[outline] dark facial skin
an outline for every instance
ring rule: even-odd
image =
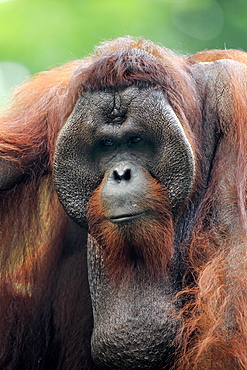
[[[179,121],[172,109],[166,100],[162,92],[153,88],[141,89],[131,87],[119,92],[104,92],[86,93],[79,99],[73,112],[62,130],[58,139],[54,168],[58,194],[67,213],[81,225],[85,227],[86,219],[86,205],[92,192],[101,182],[105,174],[110,168],[123,162],[132,162],[144,168],[154,177],[166,186],[175,216],[187,198],[193,184],[195,168],[192,150]]]
[[[134,239],[128,235],[144,223],[148,226],[146,221],[156,217],[144,200],[153,179],[166,188],[174,221],[187,198],[193,185],[195,168],[192,150],[181,125],[160,89],[131,87],[122,91],[110,92],[89,92],[79,99],[73,112],[62,130],[58,139],[54,168],[55,183],[60,200],[69,216],[82,226],[87,226],[88,222],[86,214],[87,205],[93,191],[100,185],[100,203],[110,226],[115,225],[130,245]],[[90,236],[88,244],[88,272],[94,319],[94,328],[92,338],[92,352],[94,360],[100,368],[113,369],[155,369],[165,365],[169,368],[168,354],[174,351],[172,343],[180,323],[170,317],[176,310],[170,298],[175,292],[172,282],[174,278],[172,266],[166,275],[152,280],[144,265],[126,279],[121,280],[115,285],[105,268],[103,249],[99,241]]]

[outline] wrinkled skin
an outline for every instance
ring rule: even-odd
[[[122,91],[91,93],[86,94],[78,101],[74,110],[58,138],[54,168],[56,188],[62,203],[67,213],[82,226],[87,222],[85,209],[89,196],[106,174],[101,193],[102,204],[107,209],[111,223],[117,223],[119,227],[128,229],[138,219],[149,217],[149,210],[144,208],[141,200],[148,191],[147,176],[154,177],[167,187],[175,220],[191,191],[195,172],[192,150],[180,123],[161,91],[152,88],[144,89],[131,87]],[[170,299],[177,289],[173,283],[177,274],[176,267],[170,268],[169,274],[158,281],[151,281],[144,268],[136,276],[131,276],[127,285],[123,282],[115,289],[110,279],[106,276],[100,256],[102,252],[94,240],[90,239],[88,245],[88,260],[89,280],[94,316],[94,329],[92,339],[92,352],[95,362],[104,368],[119,369],[155,369],[166,363],[173,346],[173,341],[179,325],[171,316],[176,309]]]
[[[92,192],[100,183],[106,171],[113,170],[123,163],[132,162],[138,167],[143,167],[153,176],[166,186],[175,217],[190,193],[194,179],[195,166],[192,149],[180,123],[161,91],[154,89],[139,89],[134,86],[120,92],[112,93],[102,92],[86,93],[78,101],[70,118],[61,131],[57,142],[56,157],[54,165],[57,189],[60,199],[68,214],[80,224],[84,226],[86,222],[86,204]],[[112,196],[116,192],[115,188],[110,189],[110,193],[105,195],[105,199]],[[129,192],[136,191],[140,184],[135,183]],[[122,189],[118,189],[119,193],[123,194]],[[109,139],[113,143],[106,143]],[[119,209],[120,213],[125,211]]]

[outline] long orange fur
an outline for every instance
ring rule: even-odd
[[[190,297],[182,310],[182,314],[184,322],[180,337],[182,350],[181,356],[176,366],[180,369],[187,370],[221,370],[239,369],[243,370],[247,368],[247,270],[246,199],[245,195],[246,183],[246,156],[247,152],[246,115],[247,102],[246,85],[246,66],[233,66],[228,69],[228,80],[222,93],[222,102],[218,101],[217,113],[219,117],[219,123],[223,138],[216,153],[209,187],[200,207],[190,243],[189,256],[190,272],[195,282],[192,287],[188,286],[180,294]],[[236,60],[246,64],[247,60],[246,54],[240,51],[221,51],[200,52],[188,60],[208,62],[226,58]]]
[[[167,272],[167,268],[171,263],[173,252],[174,233],[173,220],[171,209],[166,193],[165,188],[150,176],[145,196],[142,200],[143,209],[147,210],[151,215],[135,222],[131,222],[131,226],[115,225],[107,218],[108,210],[102,206],[101,197],[101,188],[104,180],[90,198],[88,205],[88,218],[90,233],[98,242],[103,250],[107,272],[116,284],[121,277],[126,280],[140,268],[145,270],[151,279],[159,280],[162,276],[166,276]]]
[[[29,181],[17,185],[2,195],[0,219],[1,229],[1,275],[0,298],[1,318],[0,323],[1,337],[0,368],[5,365],[10,352],[13,356],[12,369],[18,364],[18,355],[21,349],[28,313],[37,307],[48,283],[54,276],[55,267],[59,258],[67,219],[57,199],[52,181],[52,166],[55,143],[59,131],[71,112],[77,99],[83,88],[103,84],[127,83],[120,68],[114,79],[105,80],[108,71],[107,56],[112,61],[118,52],[120,57],[134,49],[139,48],[154,56],[165,73],[159,82],[160,74],[154,67],[155,61],[146,66],[152,83],[157,82],[161,85],[181,122],[199,161],[200,124],[204,102],[198,103],[196,87],[188,73],[190,66],[199,62],[208,62],[226,58],[247,64],[246,54],[239,51],[219,51],[203,52],[188,58],[179,57],[168,50],[143,40],[125,38],[108,43],[97,49],[94,56],[84,61],[76,61],[38,75],[18,89],[10,106],[0,117],[0,152],[2,158],[16,163],[21,173],[29,175]],[[229,71],[227,105],[222,104],[217,111],[220,123],[220,129],[224,138],[216,155],[209,186],[197,216],[189,249],[188,272],[192,278],[188,286],[185,276],[185,286],[180,295],[187,301],[180,315],[184,323],[177,340],[181,342],[180,354],[176,366],[180,370],[191,370],[228,369],[243,370],[247,368],[247,314],[246,231],[246,155],[247,145],[246,122],[246,68],[240,65]],[[129,83],[141,77],[143,71],[140,66],[135,75],[128,75]],[[109,265],[118,258],[109,250]],[[102,58],[102,70],[96,68],[94,61]],[[96,80],[88,79],[89,73],[98,72]],[[11,347],[13,332],[16,337],[15,348]],[[227,176],[230,167],[232,176]],[[104,80],[99,81],[101,72]],[[148,82],[148,73],[144,76]],[[153,76],[154,68],[157,73]]]

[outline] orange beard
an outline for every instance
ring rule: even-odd
[[[87,213],[90,233],[96,240],[102,249],[105,268],[107,273],[112,280],[116,282],[123,278],[125,279],[141,271],[146,274],[152,279],[159,279],[163,276],[166,276],[167,268],[172,258],[173,250],[174,229],[171,208],[166,193],[165,188],[154,179],[150,177],[147,194],[142,201],[143,210],[146,212],[144,216],[121,223],[113,223],[107,216],[108,210],[103,207],[101,200],[101,185],[95,190],[89,201]]]

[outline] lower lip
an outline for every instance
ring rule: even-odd
[[[111,216],[110,221],[114,223],[118,223],[132,221],[134,219],[140,218],[140,217],[144,215],[144,213],[137,213],[139,214],[129,215],[124,215],[117,217],[112,217]]]

